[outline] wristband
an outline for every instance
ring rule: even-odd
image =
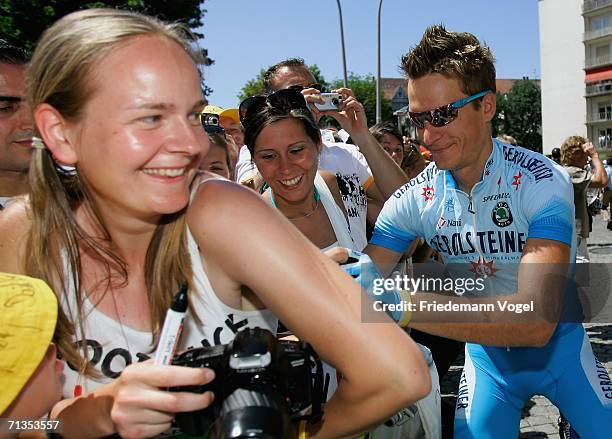
[[[303,420],[302,419],[299,423],[298,430],[298,439],[306,439],[308,438],[308,434],[306,429],[307,421]]]
[[[398,322],[398,325],[403,328],[407,327],[410,321],[412,312],[412,307],[411,309],[412,301],[412,294],[405,290],[399,290],[398,293],[400,300],[406,303],[406,309],[402,313],[400,318]]]
[[[385,311],[388,316],[401,327],[406,327],[410,320],[412,312],[412,296],[409,291],[396,289],[386,290],[385,288],[383,292],[374,292],[373,288],[375,280],[383,278],[376,266],[367,254],[348,249],[349,258],[352,258],[358,262],[347,263],[340,266],[358,282],[366,293],[372,300],[381,302],[387,305],[397,305],[392,312],[388,307]]]

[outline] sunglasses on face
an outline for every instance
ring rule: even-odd
[[[279,110],[288,111],[295,109],[305,109],[310,111],[304,97],[300,91],[292,88],[280,90],[264,97],[263,95],[250,97],[241,102],[239,106],[239,114],[240,120],[244,126],[244,122],[247,118],[265,105],[269,105]]]
[[[220,125],[219,121],[219,117],[217,114],[205,113],[199,113],[200,122],[204,129],[207,134],[215,134],[222,135],[225,139],[225,129]]]
[[[421,129],[425,127],[425,122],[429,122],[433,127],[442,127],[452,122],[458,115],[458,110],[471,102],[482,97],[493,91],[488,89],[475,94],[429,111],[419,112],[408,112],[409,119],[417,128]]]

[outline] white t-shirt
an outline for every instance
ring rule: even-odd
[[[236,165],[234,174],[236,182],[242,184],[254,178],[258,171],[256,166],[252,159],[250,152],[247,146],[243,145],[240,149],[238,159]]]

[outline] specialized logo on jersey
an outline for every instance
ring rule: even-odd
[[[503,201],[504,202],[498,202],[494,208],[492,212],[492,219],[495,224],[500,227],[505,227],[509,225],[513,222],[513,218],[509,206],[507,202]]]
[[[515,186],[515,190],[518,190],[519,186],[521,183],[521,179],[523,175],[519,170],[519,172],[518,174],[513,176],[513,180],[512,185]]]
[[[429,201],[433,200],[435,193],[434,188],[431,186],[427,186],[423,188],[423,191],[421,195],[425,198],[425,201]]]
[[[502,193],[496,194],[485,196],[484,195],[482,202],[485,203],[489,201],[496,201],[498,200],[510,198],[510,193],[506,192]]]
[[[495,274],[499,269],[494,268],[494,260],[487,261],[483,258],[479,257],[479,259],[475,262],[470,262],[473,267],[468,270],[474,273],[476,278],[487,278],[495,275]]]
[[[438,221],[437,224],[437,228],[450,227],[461,227],[462,225],[462,220],[460,219],[448,219],[448,220],[441,216]]]

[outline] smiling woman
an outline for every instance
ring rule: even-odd
[[[265,98],[261,96],[247,99],[241,105],[247,145],[262,177],[269,187],[264,195],[265,199],[282,213],[312,242],[318,247],[324,250],[337,246],[355,248],[348,225],[347,215],[343,205],[340,190],[334,176],[325,172],[318,172],[319,156],[322,146],[320,132],[311,113],[307,107],[303,96],[298,90],[284,89]]]
[[[196,177],[201,159],[209,149],[208,138],[200,122],[203,100],[200,79],[184,30],[149,17],[125,11],[95,9],[69,14],[49,28],[38,43],[28,75],[29,101],[34,113],[38,146],[32,163],[30,200],[14,203],[0,216],[0,271],[29,274],[46,280],[60,297],[59,352],[68,365],[64,370],[63,399],[50,414],[64,421],[63,437],[99,437],[117,433],[124,437],[151,437],[168,430],[176,414],[208,407],[214,395],[165,391],[169,387],[197,385],[209,382],[215,376],[210,370],[156,365],[144,360],[155,351],[162,320],[179,285],[188,284],[190,306],[180,347],[230,343],[238,328],[257,326],[275,331],[278,316],[301,338],[311,343],[323,358],[336,366],[345,377],[326,409],[325,422],[311,427],[313,437],[337,437],[355,434],[425,394],[429,388],[427,369],[416,346],[394,325],[361,325],[359,286],[323,255],[284,219],[247,188],[206,176]]]

